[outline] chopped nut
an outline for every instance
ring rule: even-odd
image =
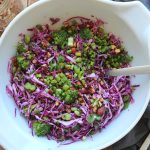
[[[81,85],[81,82],[79,81],[75,84],[80,85]]]
[[[47,64],[43,64],[42,67],[47,67]]]
[[[84,100],[80,97],[79,100],[80,101]]]
[[[114,49],[117,47],[115,45],[111,45],[111,48]]]
[[[53,91],[49,89],[48,92],[49,94],[53,94]]]
[[[39,80],[43,82],[45,80],[42,78]]]
[[[89,92],[87,89],[83,88],[81,88],[83,89],[79,91],[83,94],[88,94]]]
[[[43,47],[48,47],[49,46],[49,42],[45,40],[44,39],[41,43]]]
[[[29,54],[30,53],[29,49],[26,53],[27,54]]]
[[[101,80],[100,83],[102,85],[105,83]]]
[[[80,43],[78,41],[77,46],[78,49],[80,47]]]
[[[64,74],[68,75],[71,74],[67,72]]]
[[[86,25],[89,29],[90,25],[89,24]]]
[[[85,103],[83,102],[80,104],[83,106],[85,106]]]
[[[89,93],[92,94],[96,93],[95,92],[95,89],[92,87],[89,88]]]
[[[93,112],[96,112],[97,111],[97,107],[96,106],[93,108]]]
[[[69,26],[69,23],[66,21],[63,23],[65,27]]]
[[[120,49],[115,49],[115,53],[120,53]]]
[[[51,39],[51,37],[47,37],[47,41],[50,41]]]
[[[47,56],[48,58],[51,57],[51,53],[49,52],[47,52]]]
[[[71,87],[70,90],[75,90],[75,88],[73,87]]]
[[[77,43],[75,41],[73,44],[74,47],[77,47]]]
[[[60,55],[56,52],[55,55],[57,57]]]
[[[102,104],[99,100],[99,105],[101,108]]]
[[[101,116],[105,113],[106,108],[104,106],[102,107],[97,110],[97,114]]]
[[[59,101],[56,101],[55,104],[57,107],[59,105]]]
[[[33,59],[32,63],[35,64],[37,63],[37,60],[35,59]]]
[[[93,97],[93,99],[96,99],[97,98],[94,94]]]
[[[100,98],[100,102],[104,102],[104,99],[102,98]]]
[[[71,110],[69,109],[65,110],[68,112],[66,113],[71,113]]]
[[[72,78],[72,75],[70,74],[66,76],[70,79]]]

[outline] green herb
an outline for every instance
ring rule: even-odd
[[[74,103],[76,99],[78,96],[78,91],[76,90],[70,91],[72,90],[69,90],[65,92],[64,100],[66,104],[70,104]]]
[[[50,131],[51,126],[50,125],[37,121],[39,122],[34,122],[33,124],[33,128],[35,132],[36,135],[39,136],[43,136],[47,135]]]
[[[81,38],[85,39],[89,39],[92,38],[92,33],[89,28],[83,28],[82,30],[81,28],[80,34]]]
[[[68,33],[64,30],[60,30],[53,33],[54,44],[58,45],[63,48],[67,43],[67,41]]]
[[[17,52],[20,54],[27,51],[23,43],[18,43],[17,48]]]
[[[63,63],[65,60],[66,59],[62,56],[58,56],[58,61],[59,63]]]
[[[16,57],[17,59],[18,64],[21,69],[27,69],[30,63],[30,61],[24,58],[26,57],[19,55]]]
[[[88,118],[87,116],[87,120],[89,123],[93,123],[96,119],[98,121],[102,118],[96,114],[89,114]]]

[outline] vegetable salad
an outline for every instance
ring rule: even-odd
[[[10,84],[7,87],[7,92],[12,96],[20,111],[28,121],[29,125],[37,136],[46,136],[50,139],[54,139],[58,141],[64,141],[70,143],[84,139],[88,136],[100,131],[116,116],[120,114],[123,109],[127,108],[130,102],[133,101],[132,94],[134,88],[131,84],[129,76],[110,77],[105,73],[112,68],[119,68],[128,67],[133,58],[134,57],[128,55],[128,53],[123,46],[121,40],[112,33],[109,33],[104,30],[104,22],[99,19],[90,19],[82,17],[74,17],[65,21],[60,29],[52,30],[51,26],[57,23],[59,19],[50,18],[52,25],[38,25],[28,30],[31,34],[20,34],[21,39],[18,43],[16,49],[16,54],[10,61],[9,68],[11,76]]]

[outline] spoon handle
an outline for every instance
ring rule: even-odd
[[[117,69],[113,69],[109,71],[108,70],[108,75],[113,76],[126,75],[126,76],[130,75],[143,74],[150,74],[150,65],[146,65],[144,66],[140,66],[125,68]]]

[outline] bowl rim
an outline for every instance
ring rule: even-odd
[[[5,38],[8,34],[11,28],[22,16],[27,15],[25,14],[35,8],[39,7],[44,3],[53,1],[51,0],[41,0],[43,1],[38,1],[26,8],[15,17],[9,24],[6,28],[2,35],[1,34],[0,41],[0,47],[1,47]],[[144,13],[144,14],[150,18],[150,13],[148,9],[139,1],[125,2],[117,2],[109,0],[90,0],[93,1],[97,1],[101,3],[103,3],[109,5],[120,7],[132,7],[137,7],[141,9]],[[149,100],[148,99],[145,103],[145,104],[139,115],[134,121],[127,129],[126,131],[122,132],[123,133],[119,136],[113,139],[109,142],[100,147],[95,148],[91,150],[97,150],[105,148],[113,144],[118,141],[130,132],[133,128],[138,122],[141,118],[144,113],[149,102]],[[0,143],[5,149],[9,150],[8,141],[6,140],[2,140],[3,137],[0,134]],[[150,92],[149,94],[147,94],[146,98],[147,100],[150,96]],[[150,36],[147,38],[150,39]],[[150,50],[150,46],[149,44],[149,48]],[[150,85],[149,86],[150,88]]]

